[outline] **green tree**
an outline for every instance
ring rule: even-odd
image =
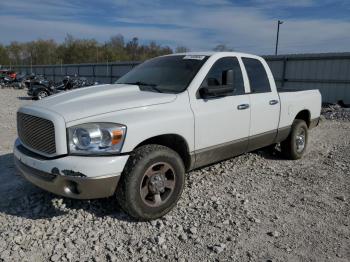
[[[139,38],[135,37],[133,39],[126,44],[126,51],[128,54],[131,61],[136,61],[140,59],[139,56],[139,46],[138,39]]]
[[[226,51],[232,51],[235,49],[227,47],[225,44],[218,44],[217,46],[212,49],[215,51],[221,52]]]
[[[190,49],[184,46],[178,46],[177,48],[176,46],[175,53],[185,53],[190,51]]]
[[[27,64],[55,64],[57,61],[57,43],[53,40],[44,40],[38,39],[40,40],[29,42],[24,44],[24,48],[23,52],[24,56],[24,63]]]
[[[51,39],[47,40],[41,39],[24,43],[14,42],[6,46],[0,45],[0,64],[22,65],[55,64],[64,64],[87,63],[123,61],[142,61],[157,56],[173,53],[173,50],[167,46],[163,46],[152,41],[147,44],[141,44],[136,36],[126,43],[123,35],[117,34],[111,37],[108,41],[101,43],[93,39],[82,39],[76,38],[68,33],[63,43],[58,43]],[[188,49],[181,46],[176,48],[176,52],[183,51],[188,51]]]
[[[6,47],[4,47],[4,46],[0,44],[0,65],[8,65],[10,64],[10,60]]]
[[[11,63],[16,65],[23,64],[24,60],[23,62],[24,45],[19,43],[15,41],[16,42],[11,42],[11,44],[7,47],[8,53]]]

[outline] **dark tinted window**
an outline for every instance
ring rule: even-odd
[[[155,91],[167,93],[178,93],[184,91],[188,86],[201,67],[207,59],[206,56],[176,55],[174,56],[167,56],[151,59],[145,62],[133,69],[116,81],[116,83],[123,84],[135,84],[139,85],[141,90],[148,91]]]
[[[214,87],[227,86],[231,86],[233,90],[233,95],[237,95],[244,94],[244,84],[241,69],[237,58],[231,57],[227,57],[217,60],[210,70],[203,83],[202,86]],[[228,76],[229,69],[233,71],[233,79],[230,80]]]
[[[266,71],[263,65],[259,60],[250,58],[244,58],[241,60],[243,60],[248,76],[250,82],[251,92],[254,93],[271,92],[270,84],[267,75]]]

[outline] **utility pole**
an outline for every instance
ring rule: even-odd
[[[275,55],[279,54],[278,53],[278,49],[279,37],[280,25],[284,23],[282,22],[284,21],[278,20],[277,25],[277,35],[276,40]]]

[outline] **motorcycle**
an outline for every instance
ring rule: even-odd
[[[26,86],[27,86],[28,90],[27,94],[33,98],[33,99],[40,100],[48,96],[59,93],[64,91],[68,91],[73,89],[80,88],[97,84],[98,83],[93,83],[87,80],[87,78],[75,76],[73,77],[65,76],[60,84],[56,84],[52,81],[46,79],[42,76],[31,75],[25,82]]]
[[[18,75],[15,71],[11,71],[6,69],[7,70],[0,70],[0,82],[1,88],[11,88],[13,83],[16,82],[16,77],[17,79]]]
[[[22,73],[20,74],[16,74],[16,76],[11,85],[14,89],[24,89],[25,87],[25,81],[27,78],[26,74]]]
[[[32,73],[28,76],[27,76],[24,82],[25,85],[27,89],[31,89],[32,86],[39,84],[40,81],[45,80],[45,77],[41,75],[36,75],[33,73]]]
[[[46,97],[55,93],[55,84],[53,81],[45,79],[46,78],[35,78],[30,81],[27,81],[26,84],[28,88],[28,90],[27,94],[36,100],[40,100]]]

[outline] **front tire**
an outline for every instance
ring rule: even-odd
[[[294,160],[300,159],[303,155],[305,153],[308,141],[308,128],[306,123],[304,120],[296,119],[295,119],[292,124],[291,131],[287,139],[282,142],[281,143],[281,150],[283,155],[288,158]]]
[[[160,145],[145,145],[136,149],[129,159],[124,170],[117,189],[117,198],[120,205],[125,212],[132,217],[138,220],[152,220],[163,216],[171,210],[175,206],[181,195],[185,184],[185,170],[183,162],[179,155],[171,149]]]

